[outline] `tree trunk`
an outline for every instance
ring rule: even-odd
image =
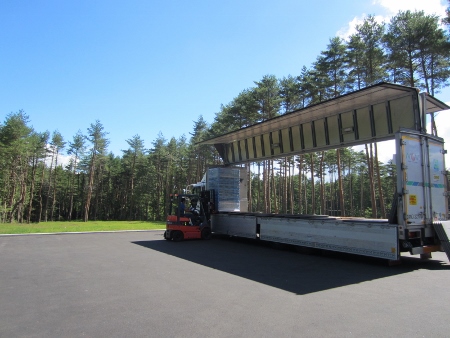
[[[248,211],[251,212],[253,211],[252,200],[252,181],[250,164],[248,162],[246,165],[246,172],[248,185],[247,194]]]
[[[45,163],[43,160],[42,165],[42,173],[40,182],[39,197],[39,214],[37,220],[38,224],[42,219],[43,207],[43,197],[42,195],[43,191],[43,187],[45,176]]]
[[[84,222],[87,222],[89,219],[89,213],[93,187],[95,170],[95,152],[93,152],[90,165],[89,176],[88,186],[86,199],[84,211]]]
[[[360,176],[360,216],[363,217],[365,216],[364,207],[364,180],[363,176],[364,172],[363,173],[363,168],[361,165]]]
[[[351,159],[349,159],[349,192],[351,216],[355,216],[354,205],[354,204],[353,197],[354,199],[353,192],[353,181],[352,168]]]
[[[308,214],[308,206],[307,189],[307,175],[306,168],[304,168],[304,186],[303,190],[304,196],[304,201],[305,207],[304,205],[305,214]]]
[[[59,150],[60,149],[56,148],[55,168],[54,172],[53,185],[54,186],[53,191],[53,196],[51,213],[51,217],[50,218],[52,222],[54,219],[54,213],[56,202],[57,184],[57,166],[58,160]]]
[[[381,183],[381,179],[379,165],[378,161],[377,148],[377,143],[374,144],[375,150],[375,159],[377,176],[378,190],[379,197],[380,201],[380,205],[382,218],[387,218],[386,210],[385,208],[384,197]]]
[[[324,159],[324,151],[322,151],[321,154],[320,166],[319,170],[320,180],[320,197],[321,201],[320,214],[325,214],[325,188],[323,171]]]
[[[16,181],[17,173],[13,170],[11,170],[10,175],[10,183],[11,189],[10,193],[8,207],[9,205],[10,211],[6,214],[8,214],[7,218],[11,224],[14,220],[13,208],[15,199],[16,189]]]
[[[279,213],[279,209],[278,205],[276,189],[275,181],[274,168],[274,161],[272,160],[270,161],[271,165],[271,185],[273,194],[273,198],[274,202],[275,213]],[[268,212],[272,212],[271,210]],[[271,204],[272,203],[268,204],[271,205]]]
[[[18,200],[14,205],[12,208],[11,212],[12,218],[11,216],[11,221],[12,221],[14,217],[13,216],[16,210],[17,210],[17,222],[22,223],[23,221],[23,207],[26,195],[26,171],[20,175],[22,176],[22,177],[20,181],[20,195]]]
[[[33,157],[32,167],[31,182],[30,186],[29,199],[27,214],[27,223],[30,223],[31,221],[32,206],[34,191],[35,183],[37,168],[38,160],[36,156]]]
[[[75,155],[74,164],[73,162],[72,176],[70,186],[71,184],[70,191],[70,195],[69,208],[68,219],[69,221],[72,219],[73,207],[73,199],[74,191],[73,193],[74,185],[75,185],[74,182],[76,175],[77,157],[77,155]]]
[[[314,214],[316,213],[315,196],[315,191],[314,172],[314,157],[312,153],[311,152],[310,157],[311,165],[310,163],[311,169],[310,167],[311,173],[311,195],[312,203],[311,201],[312,209],[312,214]]]
[[[285,157],[284,168],[284,189],[283,206],[283,210],[285,214],[287,214],[288,198],[288,171],[287,173],[288,166],[287,168],[288,164],[287,157]]]
[[[290,213],[293,214],[294,214],[294,180],[295,164],[294,157],[292,157],[291,160],[290,164],[292,163],[292,168],[291,165],[289,167],[290,187]]]
[[[345,205],[343,187],[342,177],[341,170],[340,151],[340,149],[336,149],[337,159],[338,182],[339,188],[339,201],[340,215],[345,218]]]
[[[257,210],[255,211],[260,211],[262,210],[261,201],[261,172],[260,170],[261,164],[262,163],[258,162],[258,183],[257,200]]]
[[[48,218],[48,202],[51,190],[52,174],[53,163],[54,157],[54,150],[53,148],[52,153],[51,162],[49,170],[49,174],[48,185],[47,193],[44,210],[44,221],[47,222]]]
[[[264,212],[266,213],[270,213],[270,186],[269,182],[270,182],[269,172],[269,168],[270,162],[268,161],[264,161],[263,171],[263,175],[264,195]]]
[[[303,162],[303,155],[299,155],[299,163],[298,168],[299,166],[298,180],[299,196],[299,200],[298,204],[299,208],[298,213],[301,214],[302,214],[303,209],[302,202],[302,180]]]
[[[372,151],[372,144],[370,144],[370,157],[367,145],[367,143],[365,146],[367,162],[370,191],[371,202],[372,212],[372,218],[376,218],[377,217],[375,192],[373,176],[373,172]]]

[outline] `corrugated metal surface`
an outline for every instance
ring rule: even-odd
[[[201,144],[214,144],[220,155],[226,164],[234,164],[265,159],[337,148],[341,146],[350,146],[395,138],[394,134],[401,128],[416,130],[421,130],[421,118],[419,110],[419,100],[418,89],[386,83],[376,85],[283,115],[212,139],[201,142]],[[426,107],[428,113],[450,108],[445,104],[430,96],[426,96]]]

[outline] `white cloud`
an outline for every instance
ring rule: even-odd
[[[336,33],[338,37],[339,37],[347,41],[349,37],[357,32],[356,30],[356,26],[361,25],[363,24],[364,20],[367,16],[368,15],[364,14],[363,15],[353,18],[353,20],[348,23],[348,25],[342,28]],[[374,15],[375,21],[379,23],[386,22],[390,21],[389,20],[389,19],[383,16],[378,15]]]
[[[63,154],[65,153],[59,152],[58,157],[58,163],[57,165],[62,167],[64,168],[69,164],[72,157],[71,155],[67,155]],[[45,159],[45,164],[49,167],[51,164],[52,159],[51,152],[51,147],[48,143],[47,146],[48,155]],[[53,164],[53,167],[55,163],[53,162],[52,166]],[[52,160],[55,161],[55,158]]]
[[[364,19],[367,15],[364,15],[360,17],[355,17],[353,20],[348,23],[348,25],[340,29],[336,34],[336,35],[342,39],[347,40],[352,35],[356,33],[356,26],[362,24]]]
[[[61,167],[66,167],[70,162],[73,157],[71,155],[67,155],[61,154],[58,158],[58,165],[63,166]]]
[[[423,10],[427,14],[434,14],[444,18],[446,9],[448,5],[447,1],[439,0],[373,0],[374,10],[376,21],[380,23],[384,22],[389,23],[390,19],[400,11],[404,11],[408,10],[415,11],[415,10],[419,11]],[[340,29],[336,34],[340,38],[347,40],[351,35],[356,33],[356,26],[362,24],[367,15],[363,13],[362,15],[354,18],[345,26]]]

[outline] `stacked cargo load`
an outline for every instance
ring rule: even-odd
[[[216,210],[223,212],[240,212],[240,170],[231,168],[212,168],[208,170],[206,189],[215,191],[215,202]]]

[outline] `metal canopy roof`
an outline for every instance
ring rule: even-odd
[[[433,97],[423,93],[419,95],[419,91],[415,88],[387,83],[381,83],[336,98],[279,116],[269,120],[228,133],[199,143],[200,144],[213,144],[226,165],[258,161],[265,159],[294,155],[393,139],[397,131],[401,129],[409,129],[424,132],[426,120],[424,116],[450,107]]]
[[[328,117],[344,112],[349,111],[387,101],[404,96],[409,96],[413,95],[418,96],[419,90],[415,88],[388,83],[381,83],[326,101],[279,116],[266,121],[262,122],[207,140],[201,142],[198,144],[224,144],[249,138],[303,123]],[[448,105],[431,96],[427,95],[426,113],[432,113],[443,110],[450,109]]]
[[[450,107],[444,103],[434,97],[427,94],[426,96],[427,98],[426,103],[427,101],[427,109],[426,113],[428,114],[444,110],[450,109]]]

